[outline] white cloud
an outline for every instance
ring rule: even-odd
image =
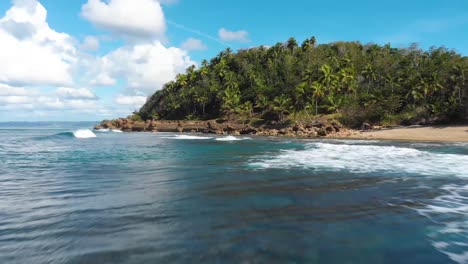
[[[194,50],[206,50],[207,48],[207,47],[201,40],[193,38],[188,38],[185,42],[181,44],[181,48],[185,50],[191,51]]]
[[[140,106],[146,101],[146,96],[153,93],[188,67],[195,64],[184,49],[164,46],[157,38],[163,36],[165,31],[165,22],[160,4],[155,0],[88,0],[83,7],[83,16],[89,15],[88,19],[98,26],[119,34],[139,38],[138,42],[131,41],[103,56],[87,52],[99,49],[101,37],[87,36],[81,43],[69,34],[57,32],[47,24],[47,10],[36,0],[13,0],[13,5],[0,20],[0,120],[32,120],[34,115],[45,121],[48,116],[56,120],[67,119],[74,113],[74,120],[99,119],[98,116],[114,117],[126,115]],[[90,87],[110,86],[108,96],[104,98],[98,98],[92,89],[78,87]]]
[[[81,15],[98,27],[126,37],[147,39],[150,38],[163,38],[166,29],[166,25],[164,15],[160,3],[155,0],[111,0],[107,1],[95,0],[88,0],[88,2],[82,6],[82,10]]]
[[[121,105],[137,106],[138,108],[142,106],[145,102],[146,104],[147,97],[145,96],[130,96],[120,95],[116,97],[114,101],[118,104]]]
[[[55,90],[55,92],[59,98],[66,99],[78,99],[91,100],[95,100],[99,98],[90,90],[85,88],[77,88],[61,87]]]
[[[0,96],[0,103],[7,104],[23,104],[30,103],[32,102],[32,98],[27,96]]]
[[[36,89],[30,90],[20,87],[14,87],[3,84],[0,84],[0,109],[5,110],[39,110],[43,111],[58,110],[67,111],[85,109],[94,109],[99,108],[97,101],[97,97],[93,92],[88,89],[82,88],[68,88],[64,87],[56,89],[54,92],[50,93],[44,92],[40,92]]]
[[[116,84],[116,80],[111,77],[106,73],[99,73],[96,78],[91,81],[91,84],[95,86],[112,86]]]
[[[14,87],[9,85],[3,84],[0,83],[0,96],[21,96],[30,94],[30,91],[22,87]]]
[[[222,41],[233,42],[231,41],[240,42],[250,42],[250,40],[248,37],[248,32],[244,30],[236,31],[230,31],[224,28],[221,28],[218,33],[219,37]]]
[[[133,90],[134,94],[139,94],[150,95],[163,86],[167,82],[175,78],[178,73],[184,72],[186,68],[197,63],[190,59],[186,51],[173,47],[165,48],[158,40],[150,44],[126,45],[104,56],[97,61],[92,63],[95,67],[94,71],[98,74],[106,75],[113,79],[122,79],[126,82],[128,87]]]
[[[0,82],[11,84],[40,85],[57,85],[70,84],[73,80],[70,72],[71,64],[75,61],[76,50],[73,44],[73,40],[68,34],[56,32],[50,28],[46,21],[47,15],[47,11],[40,3],[35,0],[15,0],[13,5],[0,20],[0,41],[1,45],[0,52]]]
[[[95,51],[99,49],[100,43],[98,38],[93,36],[86,36],[84,40],[82,45],[82,49],[91,51]]]

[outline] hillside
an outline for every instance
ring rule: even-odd
[[[408,48],[397,49],[389,45],[381,46],[374,44],[363,45],[358,42],[339,42],[328,44],[317,45],[314,36],[299,45],[294,38],[270,47],[258,47],[233,53],[230,49],[223,51],[209,61],[203,61],[200,67],[189,67],[185,74],[178,75],[176,79],[164,85],[162,90],[155,92],[137,114],[144,120],[152,119],[171,120],[203,120],[219,118],[260,122],[282,122],[286,120],[312,120],[313,116],[322,115],[332,115],[349,127],[360,127],[364,123],[383,125],[414,124],[429,124],[441,122],[455,122],[466,118],[468,98],[468,84],[466,80],[468,65],[468,58],[445,48],[432,48],[428,50],[421,50],[415,45]]]

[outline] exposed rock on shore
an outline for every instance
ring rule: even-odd
[[[286,123],[265,124],[256,126],[249,124],[244,124],[231,121],[219,120],[197,121],[175,120],[158,120],[136,121],[125,118],[121,118],[113,120],[105,120],[95,127],[95,129],[118,129],[127,132],[168,132],[191,133],[226,134],[235,135],[248,135],[271,136],[300,137],[309,138],[324,137],[328,136],[333,137],[338,137],[349,136],[358,132],[342,127],[336,120],[315,120],[309,123],[297,122],[292,124]]]

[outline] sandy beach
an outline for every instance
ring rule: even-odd
[[[463,126],[445,126],[423,127],[418,126],[406,127],[401,127],[389,129],[375,131],[363,132],[349,136],[349,138],[362,139],[372,139],[395,140],[427,141],[434,141],[457,142],[468,142],[468,125]]]

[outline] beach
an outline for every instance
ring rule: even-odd
[[[468,128],[467,124],[462,126],[438,126],[428,127],[416,126],[392,128],[393,129],[375,130],[366,132],[354,133],[347,138],[362,139],[371,139],[394,140],[426,141],[449,142],[468,142]]]

